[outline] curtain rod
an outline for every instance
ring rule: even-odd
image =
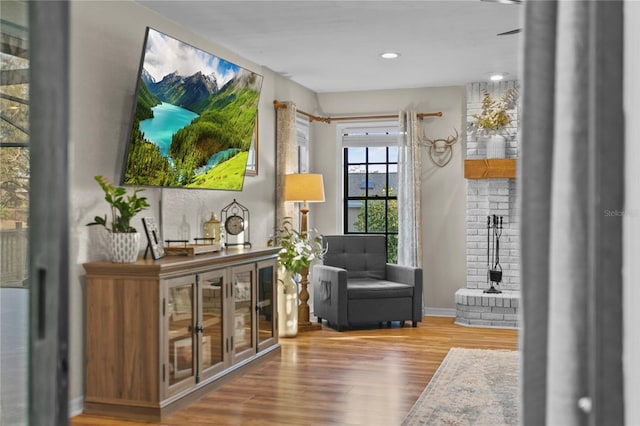
[[[333,117],[324,117],[316,116],[301,110],[297,110],[297,112],[309,118],[309,122],[317,121],[329,124],[333,121],[346,121],[368,119],[386,119],[397,118],[398,114],[386,115],[353,116]],[[427,117],[440,117],[444,114],[441,112],[432,112],[428,113],[418,113],[417,116],[421,119]],[[287,104],[274,99],[273,103],[275,109],[282,109],[287,108]]]

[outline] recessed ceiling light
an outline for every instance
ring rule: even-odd
[[[393,52],[385,52],[380,55],[380,56],[385,59],[394,59],[399,57],[400,55],[399,53]]]
[[[489,76],[491,81],[500,81],[504,79],[506,75],[509,75],[506,73],[494,73]]]

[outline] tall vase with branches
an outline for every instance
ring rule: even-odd
[[[504,158],[506,149],[506,139],[508,126],[513,121],[508,111],[513,108],[517,100],[517,93],[513,88],[509,88],[501,98],[495,99],[485,90],[483,93],[481,113],[472,115],[475,120],[472,124],[473,131],[478,135],[487,139],[487,158]]]

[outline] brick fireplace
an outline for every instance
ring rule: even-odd
[[[456,323],[469,326],[517,328],[518,324],[520,292],[520,240],[519,227],[520,213],[518,209],[516,180],[512,178],[502,178],[485,177],[467,180],[466,224],[467,238],[467,272],[466,287],[458,290],[455,295],[456,307]],[[503,292],[499,294],[489,294],[482,292],[490,287],[487,277],[487,250],[492,244],[487,235],[487,219],[489,215],[503,216],[503,228],[500,240],[500,261],[503,271],[501,285],[495,286]],[[493,98],[501,98],[509,88],[518,89],[518,83],[513,81],[494,83],[472,83],[467,85],[467,122],[472,122],[474,114],[480,112],[483,91],[487,90]],[[512,119],[507,140],[506,159],[517,159],[519,154],[519,125],[518,108],[509,111]],[[469,130],[467,136],[466,159],[471,160],[486,159],[486,142]]]

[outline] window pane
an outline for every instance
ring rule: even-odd
[[[390,146],[389,148],[388,146],[389,154],[389,162],[392,163],[397,163],[398,161],[398,147],[396,146]]]
[[[352,165],[354,166],[349,166],[347,186],[347,197],[354,197],[365,196],[366,194],[367,183],[366,178],[366,166],[362,165]]]
[[[397,264],[398,242],[398,238],[396,234],[391,234],[387,236],[387,263]]]
[[[389,186],[390,190],[389,190],[387,195],[397,197],[398,193],[397,183],[398,177],[397,168],[397,164],[391,164],[388,166],[389,180]]]
[[[368,196],[386,196],[387,186],[387,182],[386,165],[369,165],[368,168],[369,173],[368,178],[369,178],[368,187]]]
[[[368,208],[367,215],[367,223],[368,225],[367,232],[386,232],[386,201],[382,200],[368,200],[367,203]]]
[[[386,154],[387,148],[385,147],[377,147],[371,148],[372,147],[368,148],[369,158],[369,163],[386,163],[387,159]]]
[[[398,217],[397,200],[393,199],[388,201],[388,217],[387,232],[391,232],[398,233]]]
[[[28,106],[21,101],[28,102],[28,85],[24,84],[16,85],[0,86],[0,93],[5,96],[0,97],[0,111],[2,111],[6,118],[0,121],[0,142],[8,142],[29,143],[29,138],[27,132],[28,127],[29,111]],[[3,66],[3,72],[5,71]]]
[[[365,216],[364,201],[351,200],[347,202],[347,222],[346,224],[347,232],[365,232]]]
[[[28,230],[27,226],[29,197],[29,152],[27,148],[0,148],[0,173],[1,177],[0,194],[0,241],[2,257],[2,264],[0,274],[0,283],[4,286],[21,286],[25,284],[28,272]]]
[[[346,149],[347,153],[346,162],[350,164],[357,163],[364,163],[366,160],[365,152],[366,154],[366,148],[362,147],[351,147]]]
[[[0,110],[4,116],[0,123],[0,142],[13,142],[28,143],[28,127],[29,111],[28,107],[29,95],[29,86],[27,80],[28,76],[29,62],[27,58],[12,55],[7,53],[0,52],[0,68],[3,74],[3,80],[8,80],[0,86],[0,93],[3,95],[0,98]],[[18,43],[17,39],[8,35],[7,39],[9,43],[13,42]]]

